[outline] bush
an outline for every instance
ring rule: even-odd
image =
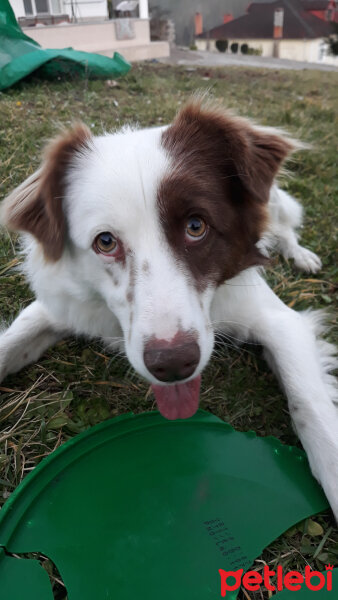
[[[196,44],[191,44],[189,47],[190,50],[195,51],[198,49]]]
[[[248,54],[251,55],[261,56],[262,54],[262,49],[260,48],[250,48],[249,46],[248,50]]]
[[[244,54],[248,54],[249,48],[248,44],[244,43],[241,46],[241,53]]]
[[[232,43],[230,48],[232,53],[237,53],[238,51],[238,45],[239,47],[238,43]]]
[[[216,41],[215,45],[219,52],[226,52],[226,51],[228,47],[228,40],[220,39],[222,40],[216,40]]]
[[[331,39],[330,42],[330,51],[331,55],[336,56],[338,55],[338,40],[336,39]]]

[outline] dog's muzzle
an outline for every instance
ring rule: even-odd
[[[170,341],[156,338],[155,336],[147,340],[144,349],[144,362],[147,369],[162,384],[153,384],[152,387],[159,410],[163,416],[169,419],[185,419],[193,415],[198,410],[201,376],[197,376],[193,379],[182,383],[178,383],[192,376],[199,365],[201,354],[196,335],[190,332],[178,332]]]
[[[195,372],[200,360],[200,350],[197,341],[189,341],[181,343],[173,342],[166,342],[162,340],[153,339],[146,344],[144,351],[144,362],[149,372],[161,382],[169,382],[180,381],[188,378]]]

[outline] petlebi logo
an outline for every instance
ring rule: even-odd
[[[276,571],[270,570],[268,566],[265,566],[262,574],[254,570],[249,571],[244,574],[244,570],[240,569],[236,571],[226,571],[219,568],[219,572],[221,579],[221,596],[226,598],[227,592],[238,590],[242,585],[246,591],[257,591],[262,587],[269,591],[281,591],[285,589],[292,591],[300,590],[303,583],[310,591],[319,591],[325,589],[332,592],[332,575],[333,565],[326,565],[326,575],[321,572],[313,570],[308,566],[306,566],[304,575],[298,571],[291,571],[284,573],[282,566],[278,566]],[[276,576],[276,585],[271,584],[270,578]]]

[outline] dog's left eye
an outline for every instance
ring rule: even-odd
[[[118,247],[118,242],[110,232],[103,232],[96,237],[94,241],[94,248],[96,252],[108,255],[113,255],[117,251]]]
[[[186,223],[185,228],[186,237],[187,237],[189,241],[198,241],[205,237],[207,230],[207,226],[204,220],[197,216],[191,216]]]

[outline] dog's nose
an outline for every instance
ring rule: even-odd
[[[152,338],[145,346],[144,353],[144,362],[150,373],[156,377],[159,381],[168,382],[178,381],[190,377],[194,372],[200,360],[200,350],[197,342],[188,338],[186,341],[181,340],[180,343],[176,340],[169,342]]]

